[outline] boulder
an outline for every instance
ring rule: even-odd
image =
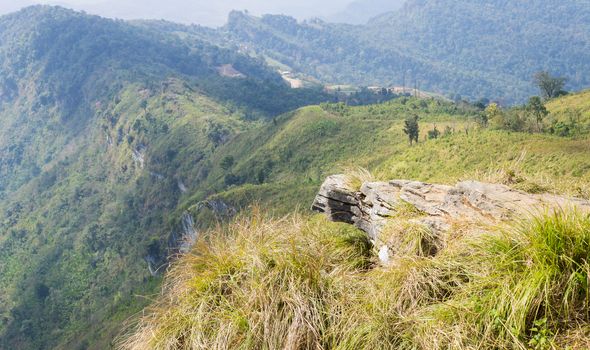
[[[474,181],[464,181],[453,186],[404,180],[394,180],[387,182],[366,182],[356,189],[345,175],[334,175],[327,178],[321,187],[312,206],[312,210],[325,214],[333,221],[352,224],[367,233],[374,243],[378,243],[381,232],[389,220],[401,214],[408,204],[421,214],[411,220],[422,225],[435,234],[447,232],[458,222],[465,226],[493,225],[501,222],[549,211],[572,208],[590,213],[590,201],[586,200],[548,194],[530,194],[502,185],[485,183]],[[385,254],[381,249],[380,256]]]

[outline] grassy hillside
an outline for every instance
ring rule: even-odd
[[[302,105],[330,100],[329,96],[315,90],[294,90],[289,88],[277,74],[260,62],[234,52],[194,39],[184,41],[164,32],[78,13],[60,8],[37,6],[0,18],[0,65],[3,74],[0,80],[0,98],[3,127],[0,133],[0,148],[8,155],[0,160],[0,190],[17,188],[28,180],[31,174],[38,174],[45,161],[54,158],[58,150],[66,146],[68,140],[82,133],[92,120],[98,105],[105,105],[129,83],[140,82],[154,90],[169,77],[176,77],[186,81],[190,88],[235,111],[239,110],[245,119],[256,119],[284,113]],[[244,78],[231,78],[219,76],[218,67],[229,63],[243,74]]]
[[[218,150],[211,162],[219,164],[224,157],[232,157],[235,163],[229,171],[239,179],[238,184],[224,184],[225,170],[214,166],[205,188],[216,188],[215,198],[220,197],[237,206],[246,205],[253,202],[272,203],[268,206],[284,214],[296,207],[307,208],[325,176],[366,167],[377,179],[409,178],[424,181],[450,183],[469,178],[503,183],[528,191],[546,191],[589,197],[590,164],[587,156],[590,144],[585,134],[571,137],[503,131],[480,127],[476,120],[479,111],[474,107],[435,100],[421,100],[402,98],[384,104],[361,107],[345,107],[338,105],[328,105],[304,108],[276,119],[265,127],[242,133]],[[588,104],[584,98],[589,92],[582,92],[547,103],[550,114],[547,118],[548,123],[555,118],[566,118],[585,113]],[[407,137],[402,131],[404,118],[415,114],[420,117],[420,142],[410,147]],[[427,139],[427,135],[435,126],[443,135],[437,139]],[[585,101],[578,104],[572,104],[564,111],[558,107],[566,101]],[[201,200],[203,193],[198,191],[195,196]],[[584,129],[586,124],[582,122],[579,128]]]
[[[324,102],[333,99],[318,90],[290,89],[275,72],[261,62],[193,36],[172,35],[168,23],[157,26],[113,21],[52,7],[39,6],[0,18],[0,220],[0,349],[103,349],[111,347],[123,321],[152,301],[169,257],[179,252],[191,230],[186,227],[191,215],[198,233],[215,225],[219,219],[257,203],[267,217],[306,210],[325,175],[365,167],[381,178],[402,177],[449,182],[465,177],[491,178],[529,191],[555,191],[588,197],[589,171],[587,134],[565,137],[481,129],[476,121],[482,110],[465,103],[457,104],[431,99],[400,98],[378,105],[356,107]],[[588,110],[583,98],[572,95],[548,104],[555,117],[565,120],[580,113],[582,126]],[[412,114],[420,116],[420,143],[411,147],[402,131],[403,120]],[[345,255],[365,254],[356,260],[368,259],[358,234],[343,228]],[[243,75],[231,77],[220,75],[218,68],[228,64]],[[434,124],[443,135],[437,139],[425,139]]]
[[[0,251],[2,334],[2,347],[37,348],[107,347],[120,322],[145,301],[130,297],[136,293],[145,294],[158,283],[158,277],[152,277],[148,269],[148,261],[156,268],[164,261],[168,246],[157,244],[161,240],[165,242],[174,226],[168,214],[174,210],[182,193],[179,183],[191,190],[199,178],[199,168],[207,168],[200,162],[213,152],[221,138],[229,137],[244,126],[242,118],[200,94],[188,91],[180,81],[169,81],[163,92],[150,97],[144,86],[134,84],[127,87],[97,115],[84,135],[69,142],[53,161],[45,165],[40,174],[2,201]],[[146,101],[146,109],[142,108],[141,100]],[[177,243],[172,241],[169,248],[174,248]]]
[[[547,107],[556,118],[564,121],[575,120],[587,125],[590,120],[590,91],[586,91],[580,93],[574,94],[561,98],[550,101]]]
[[[159,285],[161,277],[151,275],[148,267],[157,268],[174,249],[182,215],[187,209],[196,219],[195,227],[206,229],[216,222],[214,216],[197,208],[205,200],[218,199],[237,209],[246,209],[257,202],[268,215],[280,215],[307,208],[325,176],[363,166],[381,178],[410,178],[451,183],[466,176],[504,182],[531,191],[550,190],[588,196],[587,186],[590,168],[587,163],[588,142],[584,135],[568,138],[480,129],[474,118],[480,112],[476,107],[435,100],[399,99],[380,105],[353,107],[337,104],[306,107],[265,121],[249,122],[241,111],[221,105],[181,79],[170,78],[159,83],[127,83],[108,100],[94,106],[94,117],[82,137],[71,139],[55,158],[43,165],[40,174],[2,203],[2,248],[3,342],[23,348],[50,347],[65,348],[80,347],[107,348],[124,319],[147,304],[151,298],[137,297],[151,294]],[[403,119],[414,113],[420,116],[421,135],[419,144],[410,147],[402,130]],[[445,134],[439,140],[425,140],[427,132],[435,126]],[[221,165],[228,156],[234,160],[229,168]],[[39,318],[53,325],[40,327]],[[573,114],[584,106],[573,106]]]
[[[231,155],[236,164],[229,170],[246,184],[224,185],[222,170],[214,166],[209,182],[221,192],[215,195],[237,206],[251,206],[233,224],[204,233],[204,239],[170,269],[161,295],[137,321],[129,323],[118,344],[121,349],[235,348],[416,349],[545,349],[556,348],[585,349],[590,345],[587,288],[587,243],[590,224],[586,216],[574,213],[560,213],[500,227],[482,227],[475,236],[466,234],[460,225],[443,240],[444,250],[434,257],[420,251],[422,236],[406,223],[421,213],[409,210],[405,216],[391,222],[391,229],[406,227],[408,251],[398,254],[390,267],[376,266],[377,257],[364,235],[346,226],[327,222],[323,217],[310,216],[307,208],[325,175],[349,171],[365,179],[405,178],[450,183],[466,178],[500,182],[526,191],[567,193],[590,199],[588,184],[590,173],[588,134],[565,138],[548,135],[481,129],[473,118],[478,112],[471,107],[431,100],[399,99],[382,105],[350,108],[337,105],[307,107],[282,117],[264,128],[243,132],[213,155],[214,163]],[[402,119],[411,113],[420,115],[421,136],[419,144],[410,146],[402,130]],[[585,92],[550,102],[550,111],[558,116],[565,101],[580,101]],[[423,140],[432,125],[448,132],[438,139]],[[567,115],[582,112],[585,103],[571,105]],[[355,170],[354,166],[364,166],[373,173]],[[259,168],[265,170],[261,181],[257,176]]]

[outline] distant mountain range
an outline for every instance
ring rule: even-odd
[[[570,90],[590,86],[590,7],[588,1],[564,0],[557,7],[553,1],[542,0],[529,3],[494,0],[479,1],[457,0],[410,0],[400,10],[380,15],[366,25],[356,26],[328,23],[316,20],[300,22],[286,16],[271,16],[255,17],[235,11],[230,15],[228,24],[217,32],[216,42],[226,41],[237,46],[247,47],[258,54],[281,62],[297,70],[329,83],[351,83],[361,85],[404,85],[451,95],[459,95],[473,99],[485,97],[508,103],[520,102],[537,92],[531,78],[536,71],[545,70],[567,78]]]
[[[272,13],[277,14],[287,14],[300,19],[315,17],[325,17],[344,10],[347,5],[347,1],[339,0],[324,0],[320,2],[311,0],[275,0],[271,1],[259,0],[218,0],[214,1],[192,0],[172,0],[163,2],[158,0],[27,0],[12,0],[8,1],[0,1],[0,15],[18,10],[23,7],[41,3],[61,6],[111,18],[134,19],[163,19],[188,24],[193,23],[213,27],[221,26],[225,23],[228,13],[232,10],[248,10],[254,14]]]

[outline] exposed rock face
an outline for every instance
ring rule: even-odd
[[[199,231],[195,221],[195,218],[202,212],[206,210],[210,211],[217,221],[226,221],[232,218],[237,212],[237,210],[220,199],[201,201],[184,213],[180,219],[180,225],[170,234],[168,241],[168,249],[172,251],[176,251],[183,254],[189,252],[199,238]]]
[[[187,253],[190,249],[195,243],[198,237],[198,232],[195,227],[194,220],[191,214],[186,211],[182,216],[181,220],[182,232],[182,236],[183,238],[180,242],[179,251],[182,253]]]
[[[235,208],[219,199],[214,199],[200,202],[183,213],[179,220],[179,222],[169,235],[167,242],[161,242],[152,244],[148,249],[145,259],[148,264],[148,268],[151,274],[155,276],[165,271],[169,263],[180,254],[187,254],[199,239],[199,225],[197,225],[197,219],[204,211],[208,211],[217,221],[228,221],[238,212]]]
[[[431,184],[416,181],[396,180],[385,182],[368,182],[363,184],[359,190],[353,189],[345,175],[334,175],[326,179],[315,199],[311,210],[324,213],[333,221],[349,223],[366,232],[374,242],[378,239],[381,231],[389,218],[395,217],[399,209],[406,203],[411,205],[423,213],[416,221],[425,226],[434,233],[448,231],[454,222],[460,222],[466,224],[492,224],[549,210],[574,207],[581,211],[590,212],[590,201],[547,194],[530,194],[515,190],[503,185],[489,184],[473,181],[461,182],[454,186]]]
[[[145,164],[145,152],[147,147],[144,145],[140,145],[136,148],[132,149],[132,158],[135,163],[142,169],[144,168]]]

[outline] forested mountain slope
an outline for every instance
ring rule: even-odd
[[[541,0],[531,3],[496,0],[479,1],[447,0],[409,0],[400,10],[379,16],[366,25],[356,26],[326,23],[315,20],[299,23],[287,17],[277,16],[252,17],[239,12],[230,15],[228,24],[220,33],[236,44],[253,48],[258,52],[285,63],[293,68],[331,83],[353,83],[361,85],[392,85],[413,87],[415,83],[422,89],[452,95],[459,94],[473,99],[487,97],[509,103],[522,101],[534,92],[532,77],[536,71],[545,70],[568,78],[568,87],[575,90],[589,86],[590,56],[590,5],[588,1],[566,0],[556,5],[553,1]]]
[[[183,40],[155,30],[53,7],[36,6],[0,18],[0,348],[30,349],[107,347],[123,320],[145,300],[131,297],[134,293],[147,294],[159,280],[152,275],[181,244],[180,225],[182,211],[175,216],[180,199],[198,187],[211,169],[208,159],[215,150],[237,134],[279,114],[301,106],[331,99],[320,91],[293,90],[274,72],[261,63],[243,55],[192,39]]]

